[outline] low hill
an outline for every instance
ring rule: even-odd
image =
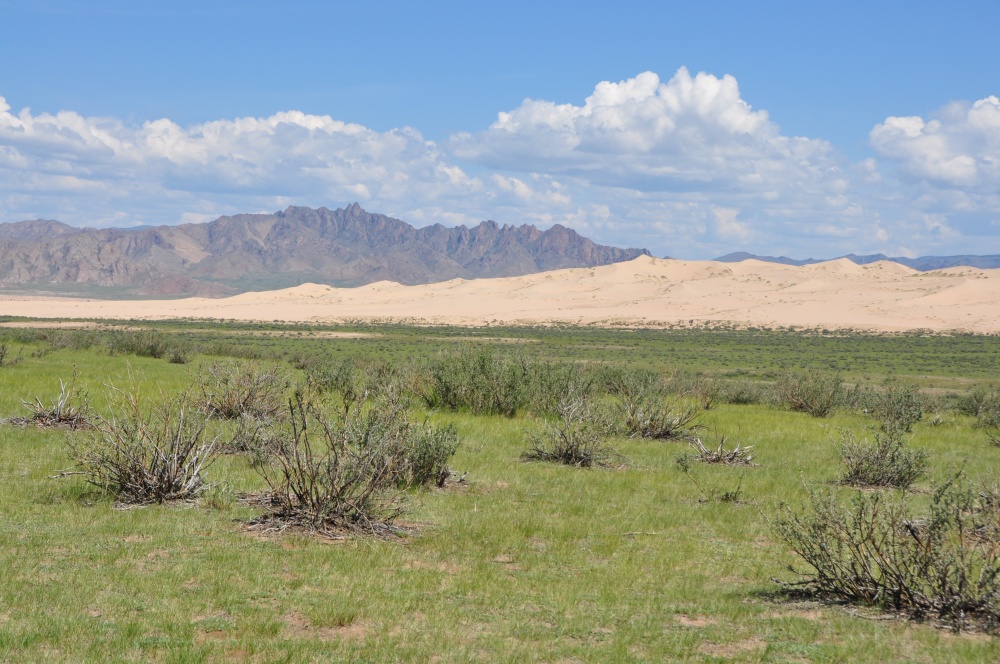
[[[860,265],[865,265],[883,261],[895,262],[921,272],[956,267],[970,267],[982,269],[1000,268],[1000,255],[966,255],[944,256],[927,256],[916,258],[890,257],[883,254],[857,255],[852,253],[841,257]],[[784,256],[753,255],[747,252],[735,252],[715,259],[719,262],[741,262],[745,260],[755,260],[786,265],[799,266],[809,265],[838,259],[795,259]]]

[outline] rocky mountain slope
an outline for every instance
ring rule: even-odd
[[[357,203],[344,209],[292,207],[273,214],[247,214],[225,217],[206,223],[139,229],[79,229],[46,219],[0,225],[0,288],[10,292],[43,292],[132,297],[145,296],[219,296],[254,290],[265,290],[312,282],[351,287],[385,279],[411,285],[461,278],[516,276],[559,268],[600,266],[648,255],[645,249],[624,249],[599,245],[560,225],[542,231],[530,225],[515,226],[485,221],[474,227],[434,225],[418,229],[401,220],[364,211]]]

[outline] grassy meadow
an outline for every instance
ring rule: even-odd
[[[449,466],[467,477],[463,484],[406,490],[405,536],[324,538],[298,531],[268,534],[246,528],[262,508],[238,497],[266,487],[245,455],[225,455],[206,472],[213,486],[198,499],[124,509],[79,476],[52,477],[73,466],[66,438],[87,433],[0,424],[0,661],[108,662],[335,661],[406,662],[722,662],[1000,662],[1000,638],[885,617],[877,611],[782,595],[773,579],[795,580],[787,565],[801,565],[771,527],[780,505],[803,506],[811,488],[849,497],[856,490],[834,483],[842,471],[834,441],[838,427],[862,431],[871,418],[842,408],[825,419],[763,403],[736,405],[718,401],[702,415],[706,441],[723,434],[754,448],[756,467],[694,464],[684,473],[675,458],[690,449],[686,442],[615,438],[627,465],[608,468],[582,468],[520,460],[539,418],[523,412],[512,418],[414,405],[414,417],[457,427],[460,444]],[[689,373],[720,382],[740,380],[768,383],[787,370],[814,369],[838,373],[848,382],[894,376],[919,386],[927,399],[924,418],[913,426],[911,445],[929,450],[929,469],[911,497],[918,506],[929,501],[930,488],[962,469],[973,479],[1000,470],[1000,449],[953,406],[959,397],[1000,377],[1000,337],[888,335],[721,329],[611,330],[580,328],[427,328],[386,325],[319,326],[133,322],[129,333],[106,326],[80,330],[32,328],[32,321],[13,321],[25,327],[0,329],[6,356],[0,371],[0,418],[26,415],[21,399],[51,400],[75,371],[78,388],[100,412],[107,382],[121,384],[132,370],[149,396],[184,391],[204,364],[227,356],[279,364],[298,382],[312,369],[344,357],[375,358],[394,363],[425,360],[477,342],[530,357],[590,367],[606,363]]]

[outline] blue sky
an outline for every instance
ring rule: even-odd
[[[353,203],[415,223],[474,223],[489,217],[503,223],[566,224],[603,243],[647,247],[657,255],[707,259],[733,250],[825,257],[849,252],[903,254],[1000,253],[1000,77],[995,48],[999,2],[699,2],[549,3],[387,2],[0,2],[0,222],[52,217],[75,225],[115,226],[203,221],[234,212],[278,210],[290,204],[337,207]]]

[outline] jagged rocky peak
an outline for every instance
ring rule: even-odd
[[[137,295],[219,295],[292,286],[307,281],[338,286],[354,286],[384,280],[415,284],[461,278],[513,276],[566,267],[592,267],[649,255],[645,249],[627,249],[598,245],[560,224],[544,231],[532,226],[484,221],[472,227],[435,224],[418,228],[393,217],[365,211],[357,202],[335,210],[294,206],[269,214],[241,214],[221,217],[209,223],[126,230],[74,228],[53,220],[0,224],[0,287],[7,290],[59,292],[90,287],[96,295],[109,288]]]

